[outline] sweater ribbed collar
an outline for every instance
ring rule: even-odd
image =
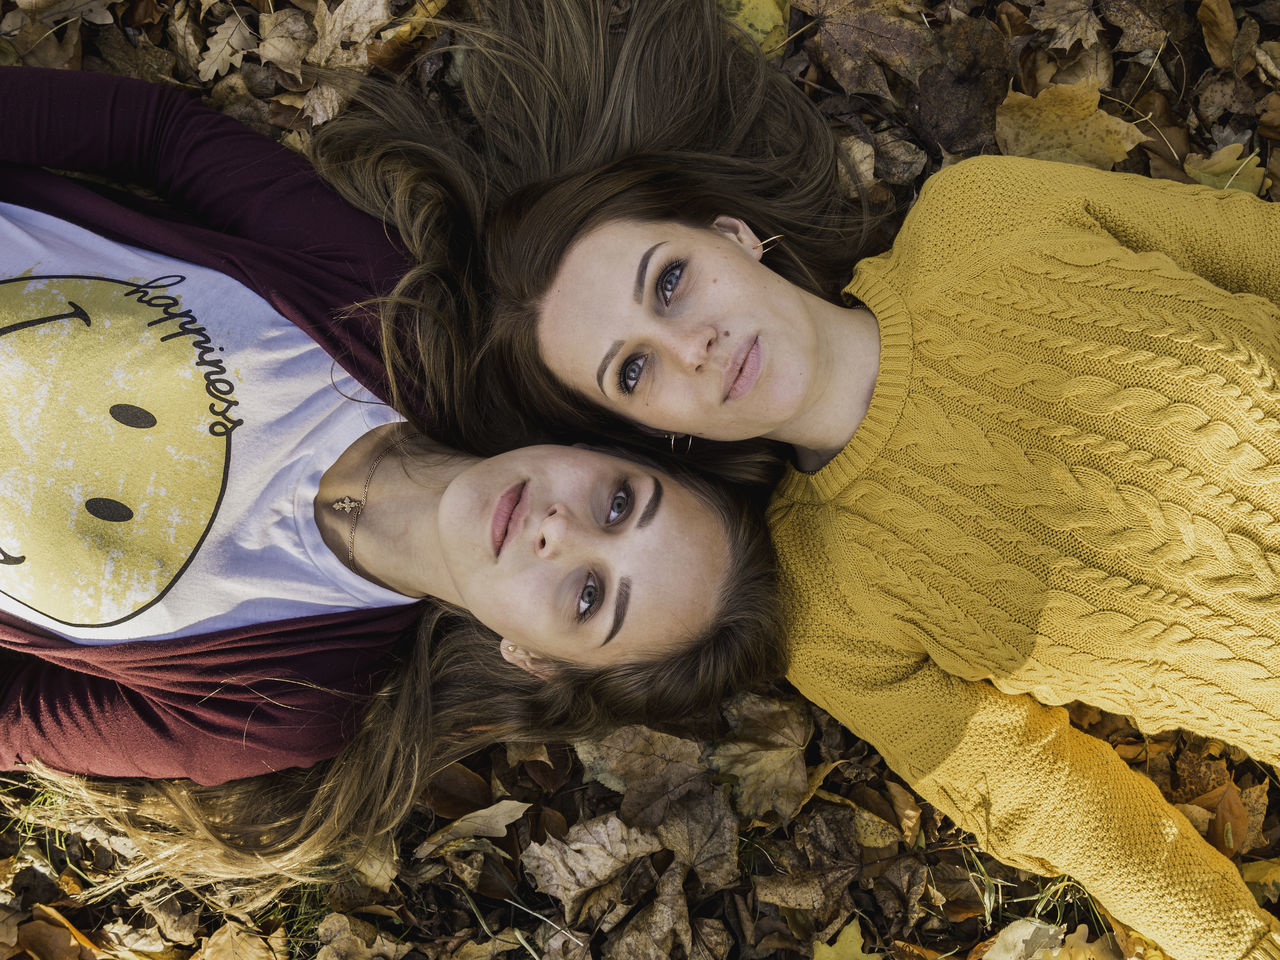
[[[805,502],[823,502],[831,499],[860,474],[871,460],[878,455],[899,420],[905,403],[911,370],[913,342],[910,315],[895,290],[881,278],[884,264],[878,259],[861,263],[844,292],[862,302],[876,318],[880,333],[880,359],[875,388],[865,417],[844,449],[816,472],[806,473],[790,467],[776,488],[775,499]]]

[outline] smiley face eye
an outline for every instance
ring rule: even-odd
[[[116,500],[108,498],[91,498],[85,502],[85,508],[94,517],[107,522],[126,522],[134,518],[134,513],[128,506]]]
[[[158,423],[154,415],[145,409],[131,404],[119,403],[112,405],[109,409],[110,416],[122,425],[142,429],[147,429],[153,427]]]

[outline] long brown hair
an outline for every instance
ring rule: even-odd
[[[400,657],[366,705],[354,737],[333,760],[316,765],[207,787],[190,781],[95,780],[38,768],[36,778],[58,801],[41,809],[54,825],[88,817],[108,821],[137,844],[143,855],[118,880],[131,883],[162,873],[242,911],[260,907],[290,883],[338,878],[394,837],[433,774],[451,762],[494,742],[573,740],[631,723],[661,726],[674,717],[691,722],[710,716],[725,696],[781,676],[786,667],[771,546],[758,506],[750,504],[742,492],[678,468],[674,477],[718,517],[729,538],[729,560],[709,628],[673,655],[594,670],[562,662],[548,680],[536,678],[500,658],[497,636],[464,613],[427,600],[415,636],[405,638]]]
[[[386,356],[396,398],[421,394],[446,431],[444,439],[489,453],[534,436],[557,440],[585,435],[634,444],[643,438],[634,427],[571,393],[545,367],[536,346],[537,303],[582,224],[559,218],[556,204],[582,185],[602,204],[609,196],[601,171],[645,166],[697,172],[697,187],[712,183],[721,204],[712,214],[737,214],[765,235],[786,233],[793,260],[831,296],[864,243],[869,220],[841,188],[842,160],[827,123],[803,94],[720,16],[714,0],[644,0],[618,15],[611,0],[481,0],[474,20],[453,24],[456,83],[421,91],[406,85],[370,82],[358,94],[355,107],[318,130],[312,150],[319,169],[349,200],[397,227],[416,265],[381,307]],[[763,440],[737,444],[694,443],[690,459],[733,479],[767,481],[777,476],[782,448]],[[456,96],[466,120],[449,120],[432,103]]]

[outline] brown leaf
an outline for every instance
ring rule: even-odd
[[[806,872],[798,874],[787,875],[757,876],[753,878],[757,899],[784,907],[808,911],[815,911],[822,905],[825,898],[825,890],[824,875],[816,872]]]
[[[337,913],[331,913],[322,919],[317,928],[317,936],[322,944],[316,955],[316,960],[400,960],[411,948],[410,944],[396,942],[382,935],[368,922]],[[271,953],[265,956],[255,952],[242,953],[237,952],[225,957],[206,957],[202,960],[277,960]],[[279,934],[284,934],[284,928],[280,929]]]
[[[1266,187],[1265,169],[1261,167],[1257,150],[1243,157],[1243,146],[1237,142],[1223,147],[1208,157],[1193,153],[1186,158],[1183,167],[1187,174],[1200,183],[1219,189],[1236,189],[1257,195]]]
[[[944,149],[953,154],[970,155],[990,150],[994,146],[995,112],[1006,93],[1013,66],[1010,44],[988,20],[955,15],[940,28],[937,34],[944,61],[928,68],[921,74],[915,102],[922,122]]]
[[[1206,47],[1214,64],[1221,68],[1230,68],[1232,64],[1232,48],[1237,32],[1236,22],[1229,0],[1201,0],[1197,13],[1197,18],[1202,28]]]
[[[1197,798],[1192,803],[1214,814],[1205,838],[1224,855],[1231,857],[1239,853],[1248,832],[1248,814],[1236,785],[1230,781],[1207,794]]]
[[[1042,0],[1039,4],[1032,6],[1028,14],[1030,21],[1038,30],[1053,31],[1049,41],[1049,47],[1067,50],[1079,40],[1086,48],[1096,44],[1101,23],[1093,11],[1092,0]]]
[[[436,815],[450,819],[454,819],[491,805],[493,801],[492,791],[487,780],[461,763],[455,762],[444,768],[432,777],[421,797],[421,802]]]
[[[63,69],[79,69],[81,60],[81,30],[73,28],[57,31],[40,21],[27,21],[8,37],[22,65]]]
[[[318,3],[315,18],[316,42],[307,54],[305,61],[323,66],[336,67],[363,68],[368,62],[365,44],[377,30],[387,24],[392,18],[389,0],[342,0],[331,12],[326,3]]]
[[[1266,817],[1268,788],[1266,782],[1241,790],[1241,800],[1247,813],[1247,827],[1244,839],[1240,846],[1240,853],[1246,853],[1263,845],[1265,841],[1263,831],[1263,824]]]
[[[689,955],[689,960],[728,960],[734,941],[722,922],[713,918],[700,917],[693,920],[692,924],[693,940],[693,947]]]
[[[184,911],[177,897],[170,895],[156,899],[150,898],[140,899],[139,904],[143,910],[154,919],[166,940],[181,944],[194,944],[200,921],[201,911],[197,909]]]
[[[1161,23],[1139,4],[1130,0],[1098,0],[1099,11],[1107,21],[1122,30],[1122,35],[1114,45],[1116,51],[1131,52],[1160,49],[1170,33]]]
[[[509,825],[520,819],[532,804],[511,800],[502,800],[484,809],[467,814],[438,830],[416,848],[413,855],[415,859],[427,858],[450,841],[475,837],[505,837]]]
[[[191,956],[190,960],[287,960],[288,954],[285,931],[281,928],[278,932],[279,936],[272,936],[269,940],[247,930],[235,923],[225,923],[210,936],[202,939],[200,948]]]
[[[812,732],[812,724],[808,711],[797,704],[753,695],[744,695],[724,709],[732,729],[731,737],[716,744],[708,758],[713,769],[733,777],[733,797],[738,811],[749,817],[760,818],[772,812],[787,820],[793,816],[808,793],[804,751]]]
[[[922,811],[913,794],[903,786],[891,781],[886,781],[885,785],[887,789],[903,835],[903,840],[907,847],[914,846],[920,832]]]
[[[550,837],[545,844],[530,844],[521,855],[521,863],[542,891],[561,900],[571,923],[575,922],[583,902],[590,892],[621,874],[636,858],[653,853],[662,848],[661,841],[653,833],[628,826],[613,812],[572,826],[564,842]]]
[[[198,75],[201,80],[207,83],[231,69],[241,65],[244,53],[254,49],[257,41],[241,15],[234,13],[229,18],[218,26],[208,40],[207,47],[200,60],[198,68]]]
[[[1073,85],[1054,84],[1047,87],[1034,99],[1013,91],[996,112],[996,137],[1002,152],[1009,155],[1055,160],[1108,169],[1125,157],[1130,149],[1148,137],[1137,127],[1099,109],[1099,92],[1096,86],[1087,82]]]
[[[732,885],[738,880],[738,823],[722,790],[708,786],[701,791],[688,795],[678,804],[671,807],[663,821],[657,825],[656,832],[664,847],[675,855],[677,862],[693,869],[698,878],[700,887],[699,895],[704,896]]]
[[[855,814],[854,824],[856,841],[860,846],[877,848],[891,845],[903,840],[902,835],[898,828],[881,817],[845,797],[819,789],[815,795],[819,798],[851,808]]]
[[[259,32],[261,39],[256,51],[262,62],[274,64],[294,78],[301,81],[301,68],[303,59],[316,39],[316,33],[302,12],[294,8],[289,8],[276,12],[263,13],[259,17]]]
[[[708,782],[707,767],[701,760],[701,747],[693,741],[657,732],[643,726],[628,726],[617,730],[601,740],[577,742],[575,748],[582,763],[584,779],[594,780],[623,795],[619,813],[625,822],[642,827],[652,827],[664,819],[667,808],[689,792]]]
[[[886,67],[912,84],[918,84],[921,73],[940,60],[931,32],[916,6],[907,0],[793,0],[793,6],[813,15],[819,24],[816,45],[824,64],[848,94],[868,93],[891,99],[891,90],[881,67]]]
[[[687,957],[692,951],[692,934],[687,903],[683,890],[684,870],[672,866],[659,879],[655,899],[623,926],[615,929],[608,939],[604,956],[608,960],[668,960],[677,952],[673,949],[678,942]]]

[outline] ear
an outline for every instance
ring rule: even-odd
[[[763,254],[762,244],[747,224],[740,219],[726,215],[720,215],[713,222],[713,228],[725,234],[739,244],[754,259],[759,261]]]
[[[505,640],[500,640],[499,646],[503,659],[540,679],[546,680],[552,677],[554,670],[550,662],[546,658],[523,649]]]

